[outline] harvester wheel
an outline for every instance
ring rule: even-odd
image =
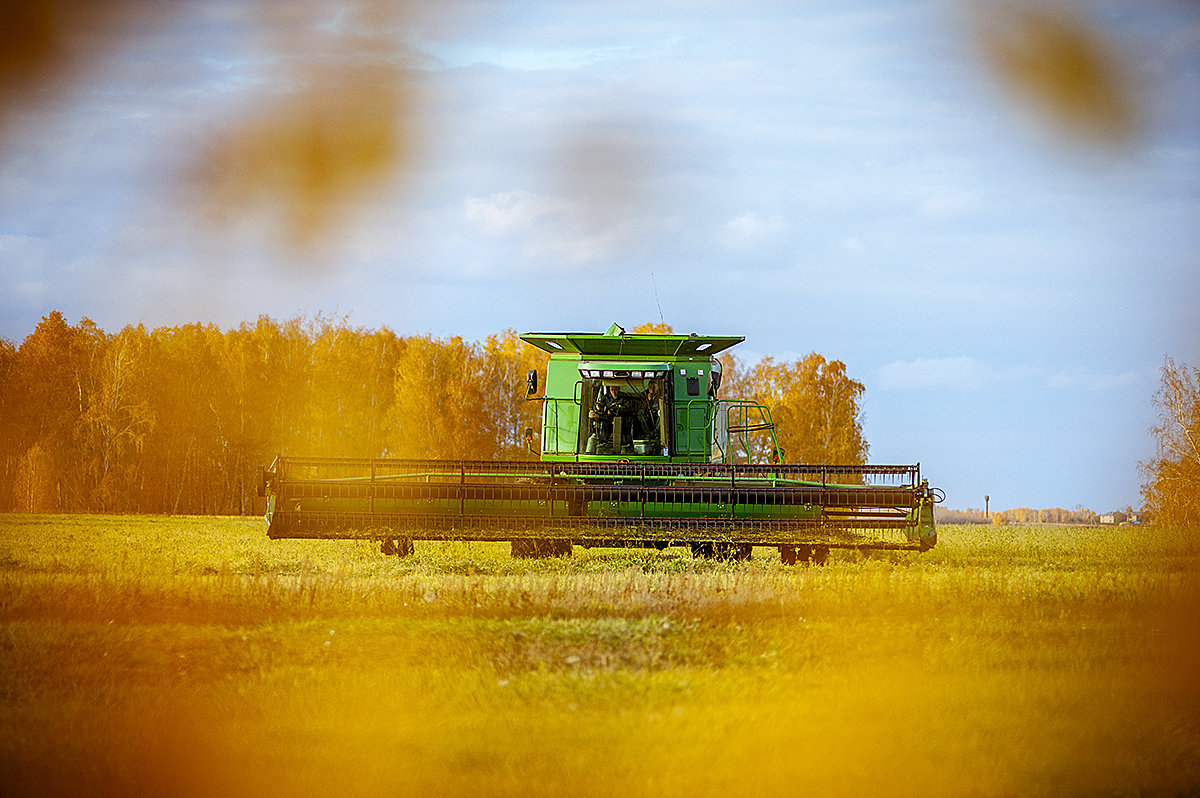
[[[511,541],[511,556],[515,558],[528,559],[546,557],[557,557],[572,556],[572,544],[570,540],[550,539],[518,539]]]
[[[779,546],[782,564],[794,565],[798,562],[805,564],[825,565],[829,555],[829,547],[824,545],[801,545],[797,546]]]
[[[385,555],[394,555],[400,557],[405,557],[410,556],[413,552],[413,544],[411,539],[405,538],[393,539],[395,538],[385,538],[381,543],[381,552]]]
[[[751,560],[752,554],[753,544],[746,544],[725,544],[721,553],[721,558],[741,562]]]
[[[750,559],[752,554],[752,544],[723,543],[715,542],[691,543],[691,550],[693,557],[711,559],[739,561],[745,561]]]

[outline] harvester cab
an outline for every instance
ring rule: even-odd
[[[550,354],[543,400],[541,460],[545,461],[600,462],[732,462],[735,446],[730,446],[730,436],[755,430],[767,432],[775,443],[768,409],[751,402],[728,402],[717,399],[723,367],[716,355],[745,340],[740,336],[660,335],[628,335],[615,324],[606,333],[526,333],[522,340]],[[741,420],[750,411],[756,411],[762,420],[751,426],[742,421],[729,422],[731,414]],[[536,372],[527,385],[537,387]]]
[[[464,461],[279,457],[262,472],[261,491],[267,498],[268,535],[274,538],[365,538],[379,540],[385,554],[411,554],[414,540],[510,541],[515,556],[565,555],[576,545],[662,548],[683,545],[699,556],[745,559],[756,546],[777,548],[784,563],[825,560],[831,548],[926,550],[937,542],[932,508],[941,494],[921,478],[920,465],[788,464],[777,442],[769,409],[753,401],[719,398],[722,372],[718,354],[745,340],[739,336],[627,334],[615,324],[605,333],[526,333],[521,339],[549,354],[543,395],[538,398],[538,372],[527,375],[526,398],[542,401],[539,460]],[[525,440],[533,448],[533,429]]]

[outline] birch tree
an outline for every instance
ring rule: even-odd
[[[1150,429],[1157,443],[1156,459],[1141,465],[1144,479],[1142,491],[1147,506],[1155,515],[1160,524],[1167,526],[1200,528],[1200,371],[1166,357],[1162,366],[1160,387],[1153,400],[1159,412],[1159,422]]]

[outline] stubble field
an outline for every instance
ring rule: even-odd
[[[775,550],[757,549],[749,564],[696,561],[685,551],[579,550],[568,560],[512,560],[506,544],[420,543],[408,559],[385,558],[364,542],[269,541],[259,519],[0,515],[0,795],[648,795],[1032,795],[1200,793],[1200,536],[1134,528],[944,527],[931,553],[873,556],[835,551],[827,567],[783,567]]]

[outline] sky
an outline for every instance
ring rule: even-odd
[[[840,361],[864,386],[863,423],[872,463],[918,463],[952,508],[1084,506],[1100,512],[1140,504],[1138,463],[1153,457],[1154,395],[1165,356],[1200,367],[1200,5],[1181,2],[1093,2],[1061,9],[1071,26],[1102,45],[1118,86],[1119,113],[1074,115],[1037,92],[1039,69],[1012,78],[1027,61],[996,56],[1028,7],[960,2],[473,2],[384,5],[181,0],[152,16],[134,13],[73,34],[65,68],[51,80],[0,98],[0,337],[19,343],[53,309],[116,332],[127,325],[168,326],[199,321],[230,328],[265,315],[281,320],[324,313],[359,327],[478,340],[497,331],[591,331],[663,320],[679,332],[744,335],[740,358],[799,358],[812,351]],[[253,132],[304,114],[295,99],[330,88],[344,119],[369,118],[368,146],[348,161],[355,178],[326,191],[278,174],[272,140]],[[329,76],[346,71],[395,84],[359,97]]]

